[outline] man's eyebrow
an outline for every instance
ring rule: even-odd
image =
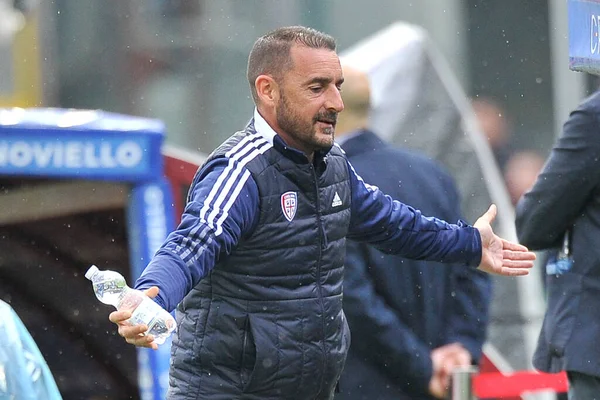
[[[322,77],[317,77],[310,79],[306,84],[307,86],[316,83],[318,83],[324,86],[332,82],[333,80],[332,78]],[[345,78],[341,78],[336,81],[336,86],[339,86],[343,84]]]
[[[330,83],[332,80],[331,78],[321,77],[315,77],[306,82],[306,84],[307,86],[313,84],[318,83],[324,86]]]

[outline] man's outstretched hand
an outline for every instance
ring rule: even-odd
[[[527,275],[536,257],[534,253],[529,251],[526,247],[517,243],[511,242],[501,238],[494,233],[491,227],[491,222],[495,219],[497,212],[496,206],[493,203],[488,210],[475,222],[474,227],[480,232],[482,245],[482,257],[478,269],[488,273],[509,276],[516,276]]]

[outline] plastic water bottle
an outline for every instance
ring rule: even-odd
[[[154,336],[154,341],[158,344],[162,344],[176,328],[176,323],[172,315],[162,308],[143,292],[139,290],[133,289],[127,286],[125,279],[120,273],[109,270],[100,270],[93,264],[85,274],[85,277],[92,282],[94,291],[96,296],[102,303],[111,305],[123,312],[123,310],[132,312],[132,316],[126,321],[132,325],[137,325],[144,324],[149,327],[146,333]]]

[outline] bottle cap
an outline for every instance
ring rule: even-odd
[[[85,278],[86,278],[89,280],[93,279],[91,278],[100,270],[94,265],[92,265],[87,271],[85,274]]]

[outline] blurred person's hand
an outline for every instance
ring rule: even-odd
[[[458,367],[471,365],[472,359],[470,353],[459,343],[452,343],[434,349],[431,353],[433,372],[429,385],[429,391],[432,396],[443,400],[447,397],[453,370]]]
[[[131,325],[128,321],[132,314],[130,311],[114,311],[109,316],[110,321],[118,325],[118,333],[129,343],[139,347],[144,347],[151,348],[155,350],[158,349],[158,345],[154,341],[154,337],[151,335],[147,335],[144,333],[148,331],[148,326],[144,324],[140,325]],[[151,298],[157,297],[159,291],[158,287],[154,286],[144,291],[144,294]]]

